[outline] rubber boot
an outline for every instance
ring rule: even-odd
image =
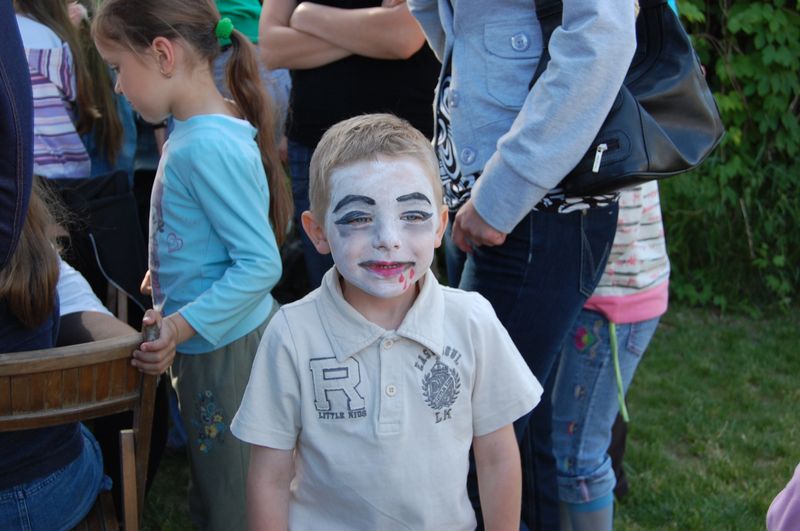
[[[588,503],[573,504],[571,503],[562,504],[561,531],[612,531],[613,527],[613,494],[609,493],[608,495]]]

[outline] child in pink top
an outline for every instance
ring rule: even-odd
[[[570,523],[573,531],[590,530],[594,531],[611,530],[613,523],[613,493],[616,482],[608,452],[612,425],[622,402],[619,396],[627,390],[637,366],[655,331],[660,317],[667,309],[669,265],[666,251],[657,184],[653,181],[621,192],[617,231],[604,274],[592,297],[586,303],[563,347],[553,393],[553,444],[556,463],[563,524]],[[613,341],[618,345],[618,359],[613,356]]]

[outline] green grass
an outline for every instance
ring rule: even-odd
[[[701,311],[680,309],[667,313],[636,375],[627,399],[632,413],[626,462],[632,492],[617,507],[617,528],[624,530],[651,529],[765,529],[765,513],[773,497],[786,484],[800,458],[800,358],[797,340],[800,329],[796,315],[783,315],[759,320],[736,317],[720,318]]]
[[[616,507],[616,529],[623,531],[653,529],[703,530],[764,529],[766,511],[772,498],[787,482],[800,459],[800,328],[796,314],[757,319],[734,316],[719,317],[702,310],[679,308],[668,311],[641,363],[627,398],[631,419],[625,463],[631,492]],[[164,459],[145,507],[144,530],[189,530],[186,490],[188,476],[185,458],[173,455]]]
[[[142,526],[143,531],[153,530],[178,531],[192,529],[189,518],[188,495],[189,471],[187,458],[184,453],[168,451],[162,459],[153,485],[145,500],[144,516]]]

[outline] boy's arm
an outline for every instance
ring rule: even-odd
[[[407,59],[419,50],[426,41],[421,28],[410,12],[405,2],[387,7],[387,1],[383,6],[370,8],[346,9],[309,2],[301,2],[290,17],[290,26],[295,29],[313,35],[358,55],[379,59]]]
[[[271,0],[264,3],[259,20],[259,46],[262,59],[269,69],[285,68],[296,69],[308,69],[325,65],[351,55],[349,51],[308,33],[290,27],[290,19],[297,6],[297,2],[293,0]]]
[[[251,452],[246,491],[248,524],[249,529],[261,531],[286,531],[288,527],[288,512],[290,493],[289,488],[293,475],[293,450],[280,450],[251,444]]]
[[[510,530],[519,530],[521,503],[521,465],[519,451],[512,424],[509,424],[493,432],[473,438],[473,449],[477,470],[481,505],[486,531]]]

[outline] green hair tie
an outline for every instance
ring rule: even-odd
[[[228,39],[231,35],[234,28],[232,21],[227,17],[220,19],[215,28],[215,34],[218,39]]]

